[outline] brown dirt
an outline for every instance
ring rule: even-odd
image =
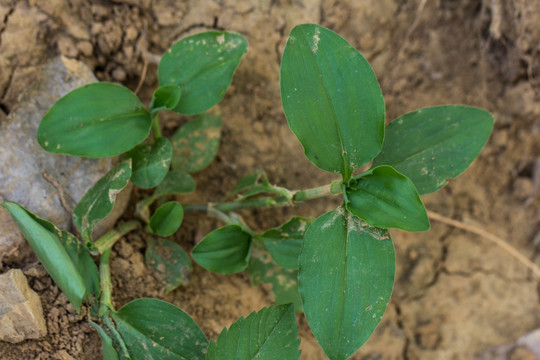
[[[197,177],[198,191],[183,202],[213,201],[223,195],[241,175],[256,168],[264,168],[272,182],[290,188],[305,188],[328,182],[332,177],[315,168],[304,157],[300,146],[289,130],[279,102],[279,62],[288,31],[297,23],[317,22],[340,33],[369,58],[380,81],[386,99],[388,119],[419,107],[448,103],[461,103],[484,107],[496,116],[495,132],[479,159],[465,174],[437,194],[423,197],[428,209],[479,225],[505,239],[540,265],[538,233],[540,229],[540,82],[540,4],[536,1],[483,0],[376,0],[364,1],[314,0],[224,1],[114,0],[0,0],[0,121],[11,111],[21,91],[31,83],[40,64],[58,53],[85,61],[102,80],[121,82],[134,90],[142,74],[144,53],[151,59],[141,95],[147,101],[156,83],[155,57],[184,35],[213,28],[237,31],[247,36],[250,47],[220,108],[224,119],[223,142],[217,160]],[[393,232],[397,255],[397,280],[392,300],[380,327],[353,359],[471,359],[495,345],[505,344],[540,326],[538,281],[521,264],[485,240],[435,222],[431,231],[420,234]],[[112,265],[116,306],[142,296],[161,297],[190,313],[208,336],[214,339],[223,326],[229,326],[236,319],[271,302],[269,291],[251,286],[247,275],[220,276],[195,267],[188,284],[163,297],[159,285],[145,267],[143,233],[131,235],[116,245]],[[42,297],[49,333],[45,338],[15,345],[0,343],[0,359],[99,359],[100,341],[87,323],[79,319],[39,264],[27,260],[5,265],[24,268],[32,287]],[[335,206],[336,200],[318,201],[293,209],[244,211],[248,224],[259,230],[279,224],[293,214],[315,216]],[[219,223],[190,214],[174,239],[187,249]],[[309,332],[304,318],[300,316],[303,359],[324,359]],[[180,125],[171,115],[163,119],[170,131]]]

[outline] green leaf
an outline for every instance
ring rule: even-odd
[[[222,122],[220,117],[212,114],[203,114],[183,125],[174,135],[172,139],[173,147],[173,153],[172,168],[176,170],[183,170],[192,173],[200,171],[207,167],[212,161],[218,151],[221,135],[221,128]]]
[[[274,194],[286,197],[292,199],[292,193],[288,190],[284,188],[270,184],[266,175],[263,171],[257,170],[256,172],[248,174],[241,178],[237,184],[233,189],[225,198],[231,198],[237,195],[242,200],[262,194],[266,193],[269,194]]]
[[[318,25],[307,24],[296,26],[291,32],[284,51],[281,66],[281,95],[284,111],[291,129],[301,143],[308,158],[314,165],[326,171],[340,173],[348,180],[353,171],[374,158],[380,150],[383,142],[385,111],[383,96],[373,71],[362,55],[345,40],[335,33]]]
[[[424,108],[408,113],[391,122],[386,128],[386,135],[381,152],[374,161],[373,166],[384,165],[390,165],[410,179],[414,183],[420,195],[434,192],[443,187],[448,183],[447,179],[456,177],[467,169],[485,145],[493,128],[493,116],[483,109],[459,105],[447,105]]]
[[[158,111],[163,110],[173,110],[177,105],[180,99],[181,95],[181,88],[176,85],[166,85],[160,87],[154,91],[152,99],[150,105],[151,113],[154,114]]]
[[[309,219],[298,217],[293,217],[284,224],[277,228],[266,230],[259,238],[268,250],[277,264],[287,269],[296,270],[298,269],[298,257],[304,235],[311,222]]]
[[[182,90],[182,96],[174,111],[188,115],[198,114],[207,110],[222,100],[227,89],[231,83],[233,75],[240,62],[242,57],[247,51],[247,43],[244,37],[236,33],[226,32],[208,31],[184,38],[173,45],[163,56],[158,67],[158,77],[160,85],[174,84],[180,86]]]
[[[316,219],[306,232],[299,260],[299,289],[308,323],[315,337],[327,355],[332,360],[341,360],[349,358],[370,336],[382,318],[392,293],[395,271],[395,257],[393,245],[387,230],[371,227],[347,212],[342,207],[325,214]]]
[[[297,270],[293,270],[285,269],[274,262],[269,252],[263,250],[258,248],[253,248],[249,264],[248,271],[254,286],[256,286],[261,283],[268,283],[272,284],[272,291],[274,294],[274,302],[277,304],[283,304],[292,303],[297,311],[302,312],[302,302],[298,291]]]
[[[179,286],[187,283],[188,276],[192,269],[192,265],[188,255],[179,245],[174,242],[162,239],[160,240],[149,238],[147,241],[147,247],[145,255],[146,264],[154,270],[154,275],[159,281],[165,285],[165,292],[166,294],[175,289]]]
[[[38,127],[37,136],[38,142],[45,150],[53,153],[96,158],[115,156],[125,152],[144,140],[148,136],[151,125],[151,117],[136,95],[126,88],[120,85],[103,82],[86,85],[72,91],[57,101],[44,117]]]
[[[132,173],[131,162],[129,159],[120,163],[103,177],[91,188],[87,192],[76,206],[73,213],[73,221],[79,230],[84,241],[91,247],[92,242],[92,231],[94,227],[112,211],[118,193],[127,186]]]
[[[430,225],[426,210],[412,182],[405,176],[398,172],[390,166],[384,165],[372,169],[350,181],[346,189],[346,207],[349,212],[373,226],[383,228],[395,228],[413,232],[429,230]]]
[[[116,313],[112,314],[118,328],[133,359],[177,360],[204,360],[208,342],[202,331],[189,315],[182,310],[171,304],[160,300],[148,298],[140,298],[132,301],[124,306]]]
[[[184,194],[191,193],[195,191],[196,185],[194,179],[186,172],[179,170],[173,170],[168,172],[164,179],[158,186],[155,191],[153,196],[159,197],[169,195],[180,194]]]
[[[287,305],[272,306],[250,314],[247,318],[241,318],[232,324],[228,330],[224,329],[219,336],[216,343],[211,341],[208,349],[207,360],[249,360],[253,359],[274,360],[288,360],[299,359],[300,355],[298,333],[293,305]]]
[[[181,224],[183,220],[183,207],[179,203],[175,201],[171,201],[164,204],[159,207],[154,213],[151,217],[148,225],[150,230],[157,235],[165,237],[173,234],[177,231]]]
[[[168,139],[161,137],[152,144],[140,144],[126,154],[126,158],[131,158],[133,171],[131,179],[136,186],[146,189],[156,187],[164,178],[168,172],[172,157],[172,145]]]
[[[101,339],[102,343],[102,354],[104,360],[118,360],[118,354],[114,348],[112,339],[105,331],[102,327],[95,323],[89,320],[90,325],[97,331]]]
[[[251,173],[244,175],[237,183],[233,189],[225,198],[233,198],[235,195],[240,194],[257,185],[262,177],[266,177],[262,170],[259,169]]]
[[[71,257],[76,254],[72,253],[73,246],[69,253],[58,236],[63,233],[51,223],[38,217],[16,203],[6,201],[1,203],[4,208],[8,210],[21,231],[31,246],[33,250],[49,274],[75,308],[79,310],[82,303],[87,295],[86,281],[82,278],[81,274],[77,268],[77,265],[83,265],[87,264],[83,255],[77,254],[74,257],[83,259],[76,265]],[[91,276],[97,276],[97,269],[94,263],[95,274],[91,274],[92,268],[86,269]]]
[[[251,235],[244,231],[242,227],[238,225],[231,224],[215,230],[207,235],[193,248],[192,253],[193,259],[201,266],[208,270],[224,274],[230,274],[239,272],[243,270],[247,267],[249,258],[251,251]]]

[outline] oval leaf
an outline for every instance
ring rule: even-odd
[[[383,142],[384,132],[385,106],[382,93],[372,69],[364,57],[345,40],[335,33],[318,25],[306,24],[296,26],[291,32],[285,48],[281,65],[281,95],[284,111],[291,129],[303,146],[306,155],[311,162],[323,170],[339,173],[347,180],[353,171],[374,158],[380,150]]]
[[[115,349],[111,338],[102,327],[95,323],[89,320],[90,325],[97,331],[101,339],[102,345],[102,354],[104,360],[119,360],[118,354]]]
[[[180,194],[185,194],[195,192],[196,184],[193,178],[187,173],[183,171],[177,170],[173,170],[168,172],[163,181],[159,184],[154,193],[153,197],[157,197],[169,195]]]
[[[174,135],[172,139],[173,145],[173,153],[172,168],[176,170],[183,170],[192,173],[200,171],[207,167],[212,161],[218,151],[221,135],[221,130],[222,122],[220,117],[212,114],[203,114],[182,126]]]
[[[473,107],[458,105],[446,105],[420,109],[404,115],[390,123],[386,128],[386,135],[381,152],[374,161],[373,166],[384,165],[390,165],[410,179],[416,187],[419,194],[426,194],[434,192],[443,187],[448,183],[447,179],[456,177],[467,169],[485,145],[493,128],[493,116],[485,110]]]
[[[228,330],[224,329],[219,336],[216,343],[211,341],[208,349],[207,360],[228,360],[232,359],[241,360],[263,359],[268,360],[291,360],[300,358],[298,331],[295,314],[291,304],[264,308],[258,312],[253,312],[246,318],[241,318],[232,324]]]
[[[208,342],[202,331],[189,315],[182,310],[171,304],[157,299],[141,298],[124,305],[118,312],[112,315],[123,338],[130,354],[133,359],[164,360],[179,360],[190,359],[204,360]]]
[[[383,228],[395,228],[413,232],[429,230],[430,225],[426,210],[412,182],[406,177],[398,172],[390,166],[383,165],[375,168],[360,176],[355,178],[346,189],[346,207],[349,212],[373,226]]]
[[[154,91],[152,99],[150,105],[151,113],[153,114],[158,111],[163,110],[173,110],[177,105],[180,99],[181,93],[181,88],[176,85],[166,85],[160,87]]]
[[[16,203],[10,202],[2,202],[1,205],[8,210],[35,253],[49,274],[71,303],[78,310],[86,296],[87,292],[86,284],[68,252],[60,240],[59,235],[61,232],[51,223],[38,217]],[[97,268],[94,262],[94,267],[95,273],[90,273],[91,268],[87,269],[88,273],[92,276],[97,276]],[[86,265],[82,260],[79,264]]]
[[[164,178],[168,172],[172,157],[172,145],[168,139],[161,137],[152,144],[140,144],[126,154],[126,158],[131,158],[133,171],[131,179],[136,186],[146,189],[156,187]]]
[[[109,215],[113,208],[118,193],[127,186],[132,173],[131,166],[131,160],[127,160],[120,163],[103,177],[91,188],[86,193],[74,209],[73,216],[73,221],[79,230],[84,241],[91,246],[92,242],[92,230],[100,221]]]
[[[182,96],[174,111],[183,114],[190,115],[202,113],[221,101],[232,80],[233,75],[240,62],[242,57],[247,51],[247,43],[244,37],[238,34],[227,32],[208,31],[184,38],[173,45],[163,56],[159,64],[158,71],[159,84],[163,86],[171,84],[181,86]]]
[[[38,128],[37,137],[39,144],[47,151],[54,153],[95,158],[115,156],[125,152],[144,140],[148,136],[151,125],[151,119],[149,114],[135,94],[123,86],[110,83],[102,82],[87,85],[72,91],[57,101],[44,117]]]
[[[241,226],[231,224],[213,231],[207,235],[193,248],[192,253],[193,259],[201,266],[211,271],[226,274],[230,274],[240,272],[246,268],[251,251],[251,235],[244,231]]]
[[[177,231],[181,224],[183,220],[183,208],[178,202],[172,201],[164,204],[159,207],[154,213],[151,217],[148,225],[150,230],[157,235],[165,237],[173,234]]]
[[[318,217],[306,232],[299,260],[299,289],[306,317],[315,337],[327,355],[332,360],[341,360],[349,358],[370,336],[382,318],[392,293],[395,270],[395,258],[393,244],[386,230],[371,227],[347,212],[342,207]]]
[[[191,272],[192,266],[189,256],[179,245],[171,241],[162,239],[158,241],[150,237],[147,241],[147,248],[145,254],[146,264],[154,270],[154,276],[165,285],[165,293],[168,293],[181,285],[187,283],[189,273]]]

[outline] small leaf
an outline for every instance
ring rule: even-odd
[[[89,320],[90,325],[97,331],[101,339],[102,343],[102,354],[104,360],[118,360],[118,354],[114,348],[112,340],[102,327],[95,323]]]
[[[182,310],[171,304],[160,300],[148,298],[140,298],[132,301],[124,306],[116,313],[112,314],[118,328],[133,359],[176,360],[191,359],[204,360],[208,342],[202,331],[189,315]]]
[[[103,177],[91,188],[87,192],[76,206],[73,213],[73,221],[79,230],[84,241],[91,246],[92,242],[92,231],[94,227],[112,211],[118,193],[127,186],[132,173],[131,166],[131,160],[127,160],[120,163]]]
[[[263,234],[259,238],[268,250],[277,264],[287,269],[298,270],[298,257],[305,232],[311,223],[308,219],[300,217],[294,217],[278,228],[268,230]]]
[[[272,258],[269,252],[257,248],[253,248],[249,264],[248,271],[254,286],[256,286],[261,283],[268,283],[272,284],[272,291],[274,294],[274,302],[277,304],[283,304],[292,303],[297,311],[302,312],[302,305],[300,296],[298,291],[297,270],[288,270],[276,264]]]
[[[233,189],[225,198],[232,198],[236,195],[242,193],[258,184],[261,177],[265,176],[263,170],[256,170],[255,172],[249,173],[243,176],[237,183]]]
[[[151,217],[148,225],[150,230],[157,235],[165,237],[173,234],[177,231],[181,224],[183,220],[183,208],[178,202],[172,201],[164,204],[159,207],[154,213]]]
[[[213,231],[207,235],[193,248],[192,253],[193,259],[201,266],[208,270],[224,274],[230,274],[240,272],[246,268],[251,251],[251,235],[244,231],[241,226],[232,224]]]
[[[302,299],[306,317],[315,337],[327,355],[332,360],[343,360],[348,358],[369,338],[382,318],[392,293],[395,271],[395,258],[393,245],[387,230],[371,227],[347,212],[342,207],[322,215],[316,219],[306,232],[299,260],[299,289]]]
[[[192,265],[188,255],[179,245],[174,242],[162,239],[160,240],[149,238],[147,241],[147,247],[145,255],[146,264],[154,270],[154,276],[165,285],[165,293],[167,293],[188,282],[188,276],[192,269]]]
[[[176,85],[166,85],[160,87],[154,91],[152,99],[150,105],[151,113],[154,114],[158,111],[163,110],[173,110],[177,105],[180,99],[181,95],[181,88]]]
[[[390,165],[410,179],[416,187],[419,194],[426,194],[434,192],[443,187],[448,183],[447,179],[456,177],[466,170],[484,147],[493,129],[493,116],[483,109],[459,105],[446,105],[420,109],[404,115],[390,123],[386,128],[386,135],[381,153],[375,158],[373,166],[384,165]]]
[[[291,360],[300,358],[298,331],[293,305],[287,305],[272,306],[250,314],[247,318],[241,318],[232,324],[228,330],[224,329],[219,336],[216,343],[211,341],[208,349],[207,360],[227,360],[231,359],[242,360],[262,359],[267,360]]]
[[[172,145],[168,139],[161,137],[152,144],[140,144],[126,154],[126,158],[131,158],[133,171],[131,179],[136,186],[146,189],[156,187],[164,178],[168,172],[172,157]]]
[[[183,114],[192,115],[204,112],[222,100],[227,89],[231,83],[233,75],[240,62],[242,57],[247,51],[247,43],[244,37],[238,34],[227,32],[208,31],[187,37],[174,44],[163,56],[158,67],[158,79],[161,86],[171,84],[181,86],[182,96],[174,111]]]
[[[96,158],[116,156],[134,147],[148,136],[151,125],[151,117],[136,95],[126,88],[120,85],[103,82],[86,85],[72,91],[57,101],[44,117],[38,128],[37,136],[39,144],[47,151],[54,153]]]
[[[168,172],[164,179],[158,186],[155,191],[153,196],[159,197],[169,195],[180,194],[184,194],[191,193],[195,191],[196,185],[194,179],[186,172],[178,170],[173,170]]]
[[[82,303],[87,295],[86,282],[82,277],[76,265],[83,265],[87,264],[84,255],[80,255],[83,260],[76,264],[72,260],[73,253],[68,253],[58,235],[62,233],[51,223],[38,217],[16,203],[6,201],[1,203],[4,208],[8,210],[21,231],[31,246],[33,250],[49,274],[75,308],[79,310]],[[93,277],[97,275],[97,269],[94,262],[94,267],[95,273],[91,273],[92,268],[87,269],[89,275]]]
[[[349,212],[373,226],[383,228],[395,228],[413,232],[429,230],[430,225],[426,210],[412,182],[406,177],[398,172],[390,166],[381,165],[355,178],[346,189],[346,207]]]
[[[310,24],[293,27],[286,44],[281,65],[281,96],[284,111],[291,129],[301,143],[308,158],[314,165],[326,171],[340,173],[347,181],[354,170],[373,159],[379,152],[383,143],[385,111],[383,96],[374,73],[369,64],[360,53],[339,35],[321,26]]]
[[[212,114],[203,114],[183,125],[174,135],[172,139],[173,147],[173,153],[172,168],[176,170],[183,170],[192,173],[200,171],[207,167],[212,161],[218,151],[221,135],[221,128],[222,122],[220,117]]]

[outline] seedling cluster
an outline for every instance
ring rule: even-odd
[[[95,158],[121,156],[121,161],[88,191],[72,212],[78,237],[31,213],[16,203],[6,201],[1,204],[9,211],[52,278],[77,310],[88,308],[87,318],[101,337],[104,359],[298,359],[300,354],[295,312],[303,312],[319,344],[331,360],[347,359],[365,343],[380,322],[391,297],[395,272],[395,253],[388,227],[414,232],[429,230],[429,219],[419,195],[435,192],[469,166],[484,146],[493,128],[493,117],[482,109],[458,105],[436,106],[407,113],[385,126],[385,104],[376,76],[363,56],[339,35],[318,25],[308,24],[296,26],[289,35],[281,65],[281,92],[283,108],[290,128],[301,143],[308,159],[322,170],[340,175],[334,182],[311,189],[295,191],[272,185],[261,170],[244,176],[224,200],[207,205],[181,204],[170,197],[195,191],[192,175],[208,166],[218,151],[222,119],[207,111],[222,99],[248,45],[240,34],[210,31],[181,39],[164,54],[158,68],[159,84],[147,109],[131,90],[116,84],[101,82],[84,86],[61,97],[42,119],[36,138],[48,152]],[[194,261],[208,270],[226,274],[248,270],[254,284],[271,282],[276,304],[239,319],[210,342],[187,313],[164,301],[146,298],[134,300],[117,310],[112,304],[109,259],[112,245],[128,232],[143,227],[147,234],[146,260],[168,293],[186,282],[192,265],[190,257],[178,244],[164,238],[178,231],[185,211],[202,211],[227,223],[204,237],[190,252]],[[338,194],[343,196],[343,204],[312,221],[296,216],[279,227],[258,234],[248,227],[234,211],[246,208],[293,205],[301,201]],[[143,189],[153,189],[153,194],[138,203],[132,220],[124,223],[94,241],[93,228],[112,211],[117,195],[130,182]],[[194,116],[169,139],[162,136],[158,113],[164,110]]]

